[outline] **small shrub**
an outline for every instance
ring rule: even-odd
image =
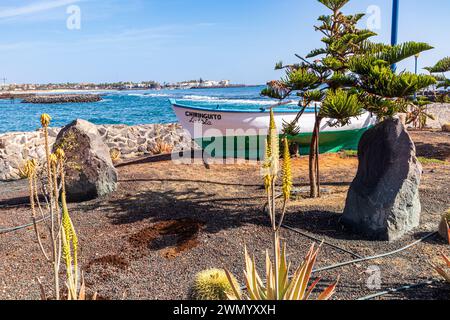
[[[194,283],[191,294],[193,299],[198,300],[227,300],[228,296],[233,294],[233,290],[231,285],[224,270],[218,269],[210,269],[201,272],[197,274]],[[233,276],[232,280],[236,287],[238,287],[238,283]]]
[[[345,159],[346,158],[351,158],[358,157],[358,151],[356,150],[343,150],[341,154],[341,157]]]
[[[119,149],[115,148],[114,148],[110,150],[110,154],[112,162],[115,164],[119,162],[121,158],[121,153]]]
[[[173,150],[173,147],[160,139],[159,138],[156,142],[156,146],[151,149],[151,153],[154,155],[169,154],[171,154]]]
[[[422,157],[418,157],[419,162],[424,165],[431,164],[438,164],[442,165],[443,164],[447,164],[447,162],[442,160],[430,158]]]

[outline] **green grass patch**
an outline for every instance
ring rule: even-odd
[[[449,162],[433,158],[422,157],[418,157],[419,162],[424,165],[438,164],[439,165],[449,164]],[[345,159],[348,158],[353,158],[358,157],[358,152],[355,150],[343,150],[340,154],[341,158]]]
[[[353,158],[358,157],[358,151],[354,150],[343,150],[341,153],[341,157],[344,158]]]
[[[448,162],[442,160],[430,158],[422,157],[418,157],[419,162],[424,165],[431,164],[448,164]]]

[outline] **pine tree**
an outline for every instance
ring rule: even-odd
[[[316,118],[310,146],[309,167],[311,197],[320,197],[319,160],[319,132],[322,121],[326,118],[333,119],[329,122],[329,126],[346,126],[352,118],[363,114],[366,110],[374,113],[382,120],[406,109],[411,102],[407,99],[417,91],[435,82],[433,77],[422,75],[415,75],[407,72],[395,73],[389,66],[433,47],[424,43],[409,42],[401,45],[391,46],[369,41],[376,33],[356,27],[365,14],[346,15],[341,11],[350,0],[318,0],[331,12],[327,15],[323,15],[318,18],[319,23],[314,29],[323,35],[323,48],[312,50],[306,57],[296,56],[300,61],[295,64],[285,65],[281,62],[277,63],[275,69],[284,71],[286,76],[279,80],[270,81],[262,92],[263,95],[282,101],[295,95],[300,97],[299,105],[301,109],[294,122],[298,122],[308,106],[320,104],[320,108],[316,113]]]
[[[436,65],[432,67],[426,67],[425,69],[429,71],[432,76],[436,79],[437,83],[437,88],[441,88],[447,90],[450,86],[450,80],[446,77],[445,73],[450,72],[450,57],[446,57],[436,63]],[[436,94],[435,99],[438,103],[439,102],[445,103],[450,102],[450,100],[448,92],[441,94]]]

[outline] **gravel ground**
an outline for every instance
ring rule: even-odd
[[[242,281],[244,243],[255,256],[262,267],[264,250],[271,245],[267,218],[262,212],[264,196],[258,167],[253,163],[222,166],[213,164],[209,171],[201,165],[175,165],[167,161],[133,163],[119,167],[120,183],[119,191],[107,198],[70,205],[70,211],[80,238],[82,264],[89,292],[97,291],[101,299],[189,299],[189,288],[196,273],[204,269],[214,267],[227,267]],[[357,161],[354,157],[343,159],[335,154],[321,157],[322,179],[325,193],[322,199],[314,200],[300,197],[289,206],[286,224],[318,238],[343,247],[364,257],[398,249],[436,230],[441,214],[450,207],[448,181],[450,170],[450,164],[425,165],[421,194],[423,209],[421,226],[396,243],[366,241],[341,229],[339,222],[349,184],[356,173]],[[376,267],[381,271],[382,290],[419,283],[436,277],[427,261],[438,261],[438,254],[449,249],[441,239],[434,237],[402,253],[386,258],[352,265],[318,274],[322,277],[322,287],[341,276],[335,299],[355,299],[380,291],[366,286],[369,276],[368,269]],[[51,275],[37,248],[33,232],[31,228],[12,233],[0,234],[0,299],[40,299],[36,278],[40,278],[50,293]],[[26,196],[26,184],[22,182],[0,183],[0,229],[29,222],[29,209]],[[412,136],[418,145],[419,155],[449,159],[449,134],[413,132]],[[385,296],[381,299],[450,299],[449,285],[439,283]],[[284,230],[282,234],[288,245],[289,258],[295,267],[313,242],[292,231]],[[341,252],[329,246],[323,246],[317,264],[317,268],[355,259],[351,254]],[[294,160],[295,185],[301,193],[307,185],[307,158]]]

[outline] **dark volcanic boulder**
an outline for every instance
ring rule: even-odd
[[[417,158],[414,144],[405,128],[398,119],[391,119],[382,122],[364,134],[359,145],[359,166],[357,175],[350,187],[342,220],[345,226],[372,239],[393,241],[398,239],[406,233],[419,225],[421,206],[419,196],[419,188],[422,171],[422,167]]]
[[[66,169],[66,184],[67,196],[69,201],[84,201],[107,195],[117,189],[117,172],[113,165],[108,148],[101,138],[95,125],[89,122],[82,120],[76,120],[62,129],[58,135],[56,140],[55,147],[63,147],[67,158]]]

